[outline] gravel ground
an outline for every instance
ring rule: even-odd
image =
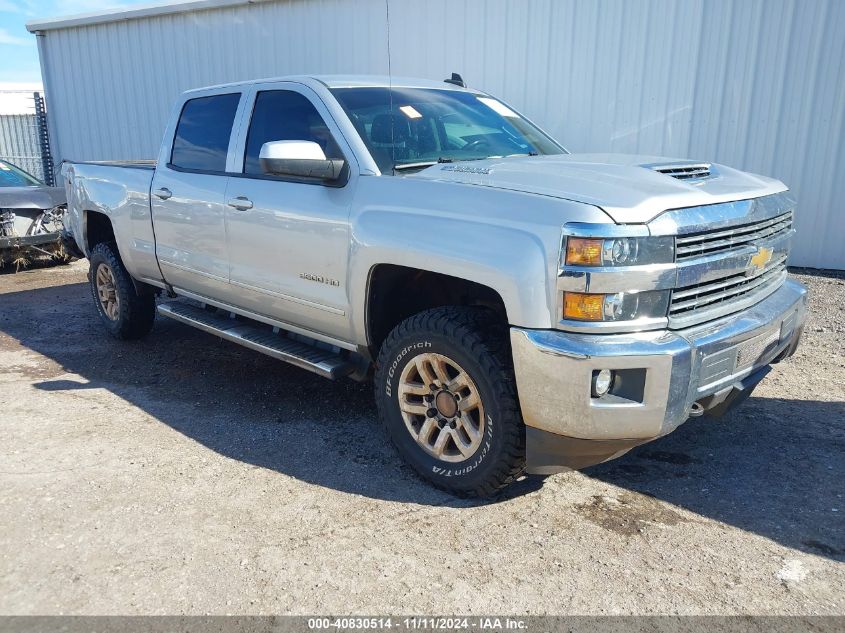
[[[580,472],[523,480],[493,503],[456,500],[425,485],[400,463],[380,432],[369,386],[346,381],[333,383],[173,322],[159,319],[151,336],[138,343],[112,341],[99,326],[85,281],[86,261],[67,266],[0,276],[0,614],[400,613],[617,614],[845,614],[845,276],[795,271],[811,289],[811,317],[798,355],[775,368],[745,405],[719,422],[701,418],[621,459]]]

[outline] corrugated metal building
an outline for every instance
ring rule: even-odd
[[[37,178],[44,180],[38,133],[37,120],[35,114],[0,114],[0,159],[8,161],[25,170]]]
[[[10,162],[42,180],[46,180],[42,152],[41,135],[42,131],[39,126],[39,118],[36,113],[36,94],[43,104],[43,95],[39,94],[41,90],[10,89],[12,90],[0,90],[0,159]]]
[[[180,91],[215,83],[299,73],[388,73],[441,79],[458,70],[469,83],[507,100],[552,133],[571,151],[645,153],[718,162],[781,179],[795,191],[800,203],[792,265],[845,269],[845,2],[838,0],[431,0],[422,3],[396,0],[205,0],[29,23],[38,38],[56,159],[154,158],[171,104]]]

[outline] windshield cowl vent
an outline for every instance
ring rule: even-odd
[[[711,165],[707,163],[699,163],[695,164],[687,164],[667,165],[647,166],[652,170],[677,179],[687,181],[696,181],[710,178],[715,175]]]

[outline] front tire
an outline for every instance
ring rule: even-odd
[[[155,296],[150,293],[138,293],[132,279],[122,262],[114,242],[104,242],[96,245],[92,250],[90,255],[89,282],[96,307],[102,322],[111,335],[120,340],[138,339],[146,335],[152,329],[155,316]]]
[[[422,312],[402,322],[391,332],[381,347],[375,379],[376,400],[382,422],[391,440],[402,457],[424,478],[439,488],[460,496],[490,497],[516,479],[523,472],[525,460],[525,432],[515,388],[507,327],[498,321],[491,311],[479,308],[445,307]]]

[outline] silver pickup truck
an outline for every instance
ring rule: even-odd
[[[140,338],[151,330],[156,312],[329,378],[373,379],[380,418],[399,453],[427,480],[458,495],[491,495],[525,472],[543,474],[600,463],[667,434],[691,417],[721,414],[745,399],[773,364],[794,353],[806,316],[806,290],[786,276],[795,202],[782,182],[714,164],[645,156],[572,154],[510,106],[453,78],[446,83],[391,77],[300,76],[217,86],[184,93],[172,113],[156,163],[65,163],[62,170],[69,204],[66,235],[89,259],[93,300],[106,329],[120,339]]]

